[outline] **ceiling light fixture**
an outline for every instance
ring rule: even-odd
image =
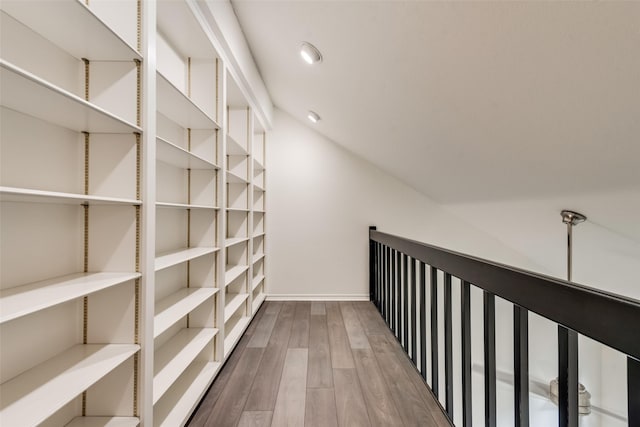
[[[316,113],[312,111],[309,111],[307,116],[308,118],[311,122],[316,123],[321,119],[319,115]]]
[[[306,63],[310,64],[320,63],[322,60],[322,55],[316,47],[311,44],[307,42],[303,42],[300,49],[300,54]]]

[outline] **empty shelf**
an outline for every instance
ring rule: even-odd
[[[248,181],[245,179],[229,171],[227,171],[226,175],[227,179],[227,183],[236,184],[248,184]]]
[[[240,155],[244,156],[248,155],[247,149],[244,147],[235,139],[228,133],[226,137],[227,145],[227,155]]]
[[[156,202],[156,207],[161,208],[187,209],[217,210],[220,208],[213,206],[204,205],[184,204],[180,203],[162,202]]]
[[[257,171],[261,171],[265,170],[264,165],[258,160],[254,158],[253,160],[254,162],[254,170]]]
[[[181,91],[166,78],[158,72],[156,81],[157,91],[157,107],[158,111],[184,128],[197,129],[218,129],[219,127],[215,120],[206,113]]]
[[[255,277],[252,282],[252,291],[256,289],[260,284],[260,283],[264,281],[265,277],[264,275],[259,275]]]
[[[225,277],[225,286],[229,285],[231,283],[243,274],[248,270],[248,266],[244,265],[238,265],[226,270]]]
[[[39,2],[37,6],[37,13],[34,13],[34,6],[28,1],[4,1],[1,9],[19,21],[76,58],[87,58],[91,60],[112,61],[130,61],[134,59],[142,59],[139,53],[125,41],[80,1],[47,1]],[[73,25],[61,25],[62,22],[67,23],[73,23]]]
[[[231,213],[248,213],[249,211],[249,209],[245,208],[239,208],[231,207],[227,207],[226,210]]]
[[[104,272],[100,273],[78,273],[18,286],[0,291],[0,323],[2,323],[90,294],[140,277],[141,273],[113,273]]]
[[[193,248],[185,248],[169,252],[156,256],[155,263],[155,271],[159,271],[166,268],[216,252],[219,248],[211,247],[195,247]]]
[[[249,239],[245,237],[240,237],[242,238],[229,238],[225,239],[225,247],[228,247],[233,246],[240,243],[248,241]]]
[[[156,156],[159,161],[184,169],[194,169],[215,170],[220,168],[212,162],[192,153],[187,150],[172,143],[162,138],[157,137],[157,151]]]
[[[120,344],[98,345],[76,345],[45,362],[25,372],[6,382],[0,386],[0,393],[2,397],[0,416],[4,425],[11,426],[39,424],[106,375],[138,351],[140,346],[132,344]]]
[[[211,42],[205,33],[201,30],[202,26],[195,16],[187,1],[181,0],[179,1],[157,1],[157,27],[159,32],[170,41],[172,46],[178,50],[184,57],[201,58],[213,58],[217,56]]]
[[[198,362],[191,365],[178,379],[174,384],[154,406],[154,426],[160,426],[172,427],[184,425],[213,380],[221,365],[219,362]]]
[[[182,374],[195,359],[198,355],[214,338],[219,330],[212,328],[192,328],[181,330],[156,352],[154,360],[153,399],[154,404],[162,397],[169,388]]]
[[[97,416],[92,416],[90,417],[79,417],[75,418],[68,424],[64,427],[137,427],[140,423],[139,419],[135,417],[119,417]]]
[[[225,330],[226,336],[224,342],[224,357],[226,358],[235,345],[236,344],[249,323],[251,319],[248,317],[241,317],[230,331]]]
[[[253,237],[254,239],[262,237],[263,237],[267,234],[263,231],[261,232],[254,233]]]
[[[253,301],[252,313],[255,313],[260,308],[261,304],[265,301],[266,297],[266,294],[262,293],[260,293]]]
[[[154,321],[154,338],[157,337],[178,321],[214,295],[219,290],[216,288],[184,288],[170,295],[157,303],[156,305]]]
[[[253,184],[254,190],[254,191],[265,192],[265,191],[264,187],[256,183]]]
[[[0,187],[0,200],[7,202],[45,203],[58,204],[73,204],[81,205],[85,204],[94,205],[113,204],[136,205],[140,205],[141,201],[133,199],[116,198],[99,196],[85,195],[69,193],[9,187]]]
[[[261,254],[254,254],[253,258],[253,262],[254,264],[261,260],[265,257],[265,254],[263,253]]]
[[[242,293],[244,294],[227,294],[226,297],[229,298],[225,303],[224,316],[224,322],[228,321],[232,316],[242,305],[248,298],[248,294]]]
[[[84,131],[94,133],[124,133],[143,132],[140,128],[75,95],[5,61],[0,59],[0,84],[2,96],[2,105],[45,121],[79,132]],[[30,2],[3,2],[7,4],[28,3]],[[72,2],[50,2],[54,5]]]

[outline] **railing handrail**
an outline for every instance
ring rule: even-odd
[[[515,304],[626,354],[640,361],[640,301],[630,298],[502,264],[452,251],[406,238],[385,233],[371,229],[369,233],[370,239],[390,247],[426,264],[437,268]]]

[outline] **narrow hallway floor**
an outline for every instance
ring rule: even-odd
[[[431,393],[372,304],[368,302],[265,302],[203,400],[190,422],[189,427],[305,426],[310,427],[401,426],[442,427],[450,425]]]

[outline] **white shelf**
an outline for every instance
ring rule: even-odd
[[[229,134],[227,133],[226,137],[227,145],[227,155],[236,155],[245,156],[249,154],[246,149]]]
[[[163,138],[157,137],[157,150],[156,154],[157,160],[161,161],[167,164],[175,166],[184,169],[192,169],[215,170],[219,169],[219,166],[199,156],[192,153],[187,150],[172,143]]]
[[[159,271],[166,268],[191,260],[216,252],[219,249],[215,247],[195,247],[193,248],[184,248],[158,255],[155,259],[155,271]]]
[[[232,208],[228,207],[225,209],[229,212],[244,213],[248,213],[249,211],[249,209],[241,208]]]
[[[177,123],[183,128],[198,129],[209,129],[214,130],[220,128],[215,120],[206,113],[181,91],[176,87],[166,78],[161,73],[157,72],[157,78],[156,82],[157,92],[157,110],[164,115]]]
[[[156,208],[183,209],[190,209],[213,210],[219,210],[219,207],[204,205],[184,204],[180,203],[162,202],[156,202]]]
[[[217,362],[199,362],[191,365],[179,378],[154,408],[154,425],[160,427],[174,427],[184,425],[210,385],[214,377],[220,368],[221,364]]]
[[[77,396],[106,375],[138,351],[140,346],[131,344],[121,344],[91,345],[77,345],[47,361],[11,379],[0,386],[0,393],[2,397],[0,416],[4,426],[17,426],[36,425],[41,423]]]
[[[260,283],[264,281],[265,277],[264,275],[259,275],[254,278],[253,277],[252,286],[252,291],[254,291],[260,284]]]
[[[104,272],[100,273],[78,273],[14,287],[0,291],[0,324],[65,302],[85,296],[90,294],[140,277],[141,273],[113,273]]]
[[[209,299],[218,292],[218,288],[184,288],[156,303],[154,322],[154,339],[160,335],[182,318]]]
[[[250,239],[246,237],[242,237],[240,238],[227,238],[225,241],[225,247],[230,247],[243,242],[246,242]]]
[[[42,203],[61,204],[73,204],[81,205],[85,204],[94,205],[114,204],[129,205],[141,205],[141,201],[133,199],[117,198],[69,193],[30,189],[9,187],[0,187],[0,200],[7,202]]]
[[[263,259],[264,259],[265,255],[264,253],[260,254],[254,254],[252,263],[254,264]]]
[[[244,265],[237,265],[227,270],[225,274],[225,286],[227,286],[243,274],[248,270],[248,266]]]
[[[257,238],[266,236],[266,233],[264,232],[261,232],[257,233],[252,236],[254,239]]]
[[[253,160],[254,162],[254,170],[257,171],[264,171],[265,169],[264,165],[261,162],[254,158]]]
[[[248,325],[251,319],[250,317],[241,317],[238,321],[234,326],[232,330],[226,332],[224,343],[224,357],[226,358],[240,338]]]
[[[234,172],[227,171],[226,174],[227,179],[227,183],[236,184],[248,184],[248,181],[238,175],[233,173]]]
[[[249,295],[245,293],[240,294],[227,294],[227,297],[234,296],[228,300],[225,304],[224,315],[224,321],[227,322],[232,316],[244,303],[247,299]]]
[[[219,330],[212,328],[192,328],[187,329],[183,329],[178,333],[168,342],[156,351],[154,359],[153,400],[153,405],[159,400],[195,359],[198,355],[214,338]]]
[[[265,214],[266,212],[267,211],[263,210],[254,209],[253,212],[255,214]]]
[[[79,1],[43,1],[38,3],[36,13],[30,1],[5,1],[1,3],[3,10],[39,34],[76,58],[87,58],[91,60],[114,61],[130,61],[134,59],[142,59],[139,53],[110,28],[86,6]]]
[[[254,191],[265,192],[265,189],[261,186],[255,183],[253,185]]]
[[[266,298],[266,294],[264,293],[260,293],[257,298],[254,299],[252,305],[252,314],[256,313],[260,306],[265,300]]]
[[[90,417],[79,417],[75,418],[68,424],[64,427],[137,427],[140,423],[139,419],[135,417],[118,417],[96,416]]]
[[[81,98],[3,60],[0,60],[0,85],[2,96],[2,105],[12,109],[54,124],[79,132],[84,131],[94,133],[124,133],[143,132],[140,128],[88,102]],[[3,2],[3,8],[5,4],[30,3],[30,2]],[[54,5],[68,2],[49,2]],[[71,25],[62,25],[58,26],[73,26]]]

